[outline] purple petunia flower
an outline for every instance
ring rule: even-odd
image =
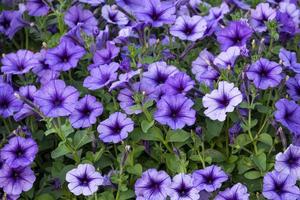
[[[260,89],[265,90],[271,87],[271,88],[275,87],[279,85],[283,77],[281,73],[282,72],[282,68],[278,63],[270,61],[264,58],[260,58],[259,60],[252,64],[246,72],[248,79],[253,81],[255,86]]]
[[[35,54],[35,58],[37,61],[34,66],[32,70],[37,76],[42,77],[44,75],[45,75],[51,71],[52,71],[52,70],[48,64],[46,62],[46,57],[47,51],[46,49],[42,49],[41,51]]]
[[[200,198],[199,192],[200,192],[193,184],[193,180],[191,176],[192,175],[188,175],[181,173],[182,174],[177,174],[177,175],[173,177],[171,185],[169,187],[168,191],[168,195],[169,195],[171,200],[199,200]]]
[[[167,80],[164,86],[164,90],[166,94],[171,95],[181,94],[185,94],[193,88],[195,83],[186,73],[182,72],[179,72],[174,75],[175,76],[170,76]]]
[[[281,48],[279,53],[279,57],[282,62],[284,66],[292,70],[297,73],[300,73],[300,63],[297,62],[297,56],[295,52],[287,51],[286,49],[282,48]]]
[[[279,12],[285,14],[287,14],[294,24],[296,29],[299,27],[300,20],[299,16],[300,18],[300,13],[299,9],[295,4],[287,2],[280,2],[279,5]]]
[[[141,79],[142,84],[146,84],[153,87],[159,86],[165,83],[169,77],[177,73],[178,71],[178,69],[174,66],[167,65],[167,63],[163,62],[157,62],[150,64],[148,67],[148,71],[145,72],[144,71],[142,81]]]
[[[247,187],[241,184],[242,183],[238,183],[236,184],[230,188],[228,188],[224,191],[220,192],[219,193],[215,198],[215,200],[249,200],[249,196],[250,196],[248,192],[247,191]]]
[[[1,150],[1,157],[9,167],[14,168],[27,166],[31,164],[33,162],[38,151],[38,147],[36,142],[33,139],[29,138],[25,138],[18,136],[12,137],[14,138],[9,139],[8,144],[5,145]]]
[[[300,180],[300,147],[296,146],[295,146],[291,144],[283,153],[279,153],[276,155],[275,170],[282,173],[288,174],[292,176],[298,178],[296,179]]]
[[[192,175],[194,182],[194,186],[196,186],[200,191],[203,190],[207,191],[208,192],[212,192],[218,189],[222,186],[222,183],[228,180],[228,177],[226,173],[219,167],[215,165],[212,165],[210,166],[200,170],[196,170]]]
[[[90,164],[79,164],[77,168],[70,170],[66,175],[66,181],[69,182],[68,187],[71,192],[75,195],[77,196],[83,194],[81,195],[87,196],[91,195],[97,191],[99,186],[103,184],[103,178],[100,173],[96,171],[94,167]]]
[[[116,46],[113,42],[108,42],[106,43],[106,47],[105,49],[97,50],[94,55],[93,58],[93,62],[95,63],[89,66],[89,70],[94,69],[92,68],[98,67],[98,65],[108,64],[111,63],[114,58],[117,57],[120,51],[120,48]]]
[[[140,74],[141,73],[141,69],[137,69],[139,70],[131,71],[127,72],[119,75],[118,80],[113,83],[112,84],[109,89],[109,91],[113,90],[119,87],[126,87],[127,83],[129,83],[130,80],[134,77]],[[122,70],[122,65],[120,65],[120,69]]]
[[[300,100],[300,76],[298,73],[295,77],[289,78],[286,82],[287,92],[294,101],[296,101]]]
[[[149,0],[144,2],[144,6],[141,10],[137,10],[135,13],[138,19],[139,20],[148,23],[152,24],[153,27],[160,27],[164,25],[165,24],[171,24],[175,21],[176,17],[175,12],[176,11],[175,7],[172,2],[168,2],[164,1],[162,2],[159,0]]]
[[[226,113],[229,112],[233,112],[234,108],[242,102],[243,98],[242,94],[236,86],[235,88],[233,83],[229,83],[225,81],[221,81],[220,83],[219,81],[218,89],[214,90],[209,94],[206,94],[203,98],[203,106],[208,109],[206,109],[204,113],[204,114],[212,120],[216,120],[223,121],[226,119]]]
[[[262,193],[264,197],[270,200],[283,200],[287,199],[292,200],[296,200],[298,199],[300,195],[300,191],[298,187],[296,185],[296,178],[288,174],[280,173],[276,171],[275,171],[267,173],[264,177],[263,184],[263,191]]]
[[[115,0],[116,4],[122,8],[128,11],[133,11],[138,9],[142,9],[143,7],[143,3],[141,1],[137,0]]]
[[[271,6],[267,3],[261,3],[257,5],[255,11],[253,8],[251,11],[251,24],[255,31],[259,32],[263,32],[267,30],[266,22],[274,20],[276,17],[276,10],[270,7]]]
[[[79,0],[79,2],[85,3],[89,4],[93,6],[96,6],[100,5],[100,4],[105,2],[105,0]]]
[[[79,46],[84,48],[85,46],[85,42],[81,33],[81,27],[77,26],[76,26],[72,28],[60,38],[60,43],[66,42],[67,43],[72,43],[76,46]]]
[[[20,167],[16,168],[12,168],[7,165],[4,165],[2,169],[0,171],[0,187],[2,187],[5,193],[9,194],[10,195],[18,195],[22,193],[23,190],[25,192],[30,190],[31,189],[36,178],[33,171],[27,166]]]
[[[19,111],[22,106],[22,102],[18,99],[15,97],[13,88],[8,84],[4,83],[0,83],[0,116],[4,118],[6,118],[13,115],[15,112]]]
[[[241,52],[239,47],[233,46],[234,47],[229,47],[226,51],[222,52],[215,58],[214,63],[217,66],[222,69],[229,69],[235,66],[235,62],[237,58],[240,54],[240,52]]]
[[[46,64],[48,64],[52,70],[59,71],[67,71],[71,69],[76,67],[79,61],[85,54],[86,53],[83,47],[72,44],[74,43],[64,41],[57,46],[53,48],[48,50],[46,54]]]
[[[91,69],[90,74],[90,76],[86,77],[84,81],[83,86],[91,90],[96,90],[102,88],[106,86],[113,81],[115,81],[117,78],[117,71],[119,68],[119,64],[114,62],[113,62],[108,65],[107,64],[101,65],[99,67]]]
[[[81,5],[76,5],[78,6],[73,6],[65,13],[64,20],[67,26],[69,26],[69,28],[72,28],[76,26],[80,26],[85,33],[89,35],[93,35],[93,31],[96,27],[97,28],[98,23],[93,14],[91,11],[84,9],[83,8]]]
[[[19,50],[15,53],[11,53],[7,54],[3,57],[1,61],[2,63],[1,71],[5,74],[24,74],[28,72],[34,67],[37,62],[37,61],[34,56],[34,55],[35,54],[28,50]]]
[[[35,86],[33,85],[26,85],[28,86],[23,86],[19,88],[19,95],[23,98],[24,98],[32,102],[34,101],[34,95],[37,90]],[[33,108],[27,104],[25,103],[24,103],[21,109],[16,113],[15,112],[14,119],[17,121],[19,121],[29,116],[34,114]]]
[[[157,109],[154,115],[155,120],[162,124],[167,125],[172,129],[180,129],[184,127],[185,125],[189,125],[190,126],[194,124],[196,119],[195,114],[196,114],[195,110],[192,109],[193,104],[194,105],[193,101],[189,99],[181,94],[177,94],[179,95],[166,95],[161,98],[157,103]]]
[[[117,24],[121,26],[122,25],[126,25],[129,21],[126,15],[118,10],[116,6],[114,5],[112,6],[106,5],[102,7],[102,16],[108,23]]]
[[[134,128],[134,122],[124,114],[120,112],[115,112],[109,116],[109,118],[101,122],[97,128],[98,132],[100,133],[99,137],[104,143],[108,143],[110,142],[114,143],[118,143],[128,137],[128,133],[132,132]]]
[[[279,122],[293,133],[297,134],[295,135],[300,135],[300,106],[293,101],[290,101],[286,99],[281,99],[277,101],[275,105],[276,109],[274,116],[276,121]]]
[[[219,72],[215,70],[213,66],[211,65],[214,65],[213,62],[215,58],[214,57],[210,52],[205,49],[206,50],[201,51],[198,57],[195,61],[192,62],[192,73],[195,74],[197,82],[198,81],[206,85],[211,86],[213,85],[213,81],[217,79],[219,76]]]
[[[47,14],[50,8],[49,7],[45,2],[45,0],[27,0],[26,4],[26,8],[29,14],[29,15],[34,16],[43,16]],[[47,3],[47,0],[46,1]]]
[[[143,106],[143,104],[153,99],[152,93],[154,92],[153,88],[146,86],[148,85],[143,85],[139,82],[133,84],[130,88],[128,87],[125,88],[121,90],[117,98],[120,102],[120,107],[124,110],[126,114],[138,114],[142,112],[142,111],[141,107],[140,109],[136,108],[137,104]]]
[[[0,33],[1,33],[5,34],[8,38],[12,39],[16,32],[17,32],[24,27],[28,25],[28,21],[27,23],[22,17],[22,12],[18,11],[8,11],[5,10],[0,13]]]
[[[236,46],[240,47],[244,46],[251,37],[253,32],[252,30],[246,22],[239,20],[241,21],[233,21],[226,27],[216,32],[218,42],[219,42],[221,46],[221,50],[224,51],[228,49],[229,47]]]
[[[70,117],[70,121],[72,125],[72,127],[77,128],[86,128],[96,123],[96,118],[101,115],[103,111],[103,107],[101,103],[96,100],[96,98],[90,95],[87,95],[80,99],[76,105],[75,110],[71,113]]]
[[[137,199],[140,197],[143,197],[139,199],[156,200],[165,200],[167,196],[167,192],[169,187],[171,183],[171,180],[168,174],[164,171],[158,171],[155,169],[148,169],[147,171],[143,172],[142,176],[136,181],[135,186],[135,193],[137,197]]]
[[[40,107],[40,109],[46,116],[51,117],[69,116],[74,110],[79,96],[79,93],[74,87],[70,86],[66,86],[66,84],[61,80],[51,80],[35,93],[34,99],[36,104]]]
[[[179,16],[176,20],[175,24],[170,28],[170,31],[171,35],[175,36],[183,40],[195,41],[203,37],[204,33],[204,32],[206,29],[206,21],[200,16],[198,16],[194,15],[193,17],[185,16]]]

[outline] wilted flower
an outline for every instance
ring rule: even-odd
[[[83,8],[81,5],[75,5],[77,6],[73,6],[65,13],[64,20],[67,26],[69,26],[69,28],[72,28],[76,26],[80,26],[85,33],[92,36],[94,28],[96,28],[98,24],[98,23],[93,14],[91,11],[84,9]]]
[[[53,48],[48,50],[46,54],[46,64],[48,64],[52,70],[59,71],[67,71],[71,69],[76,67],[79,61],[85,54],[86,53],[83,47],[74,44],[70,42],[65,41],[63,42],[62,42],[57,46]]]
[[[4,191],[5,192],[10,195],[18,195],[22,193],[23,191],[25,192],[30,190],[31,189],[36,178],[33,171],[28,166],[24,166],[16,168],[12,168],[7,165],[4,165],[2,169],[0,171],[0,187],[2,187]]]
[[[29,138],[25,138],[18,136],[12,137],[14,138],[9,139],[8,144],[7,144],[1,149],[0,154],[1,152],[1,157],[9,167],[14,168],[27,166],[31,164],[33,162],[38,151],[38,147],[36,142],[33,139]]]
[[[246,22],[242,21],[231,21],[228,26],[216,32],[218,42],[219,42],[221,46],[221,50],[224,51],[228,49],[229,47],[236,46],[240,47],[244,46],[251,37],[253,32],[252,30]]]
[[[155,120],[162,124],[167,125],[172,129],[180,129],[184,127],[186,125],[190,126],[194,124],[196,119],[195,115],[196,113],[194,109],[192,109],[193,104],[194,105],[193,101],[181,94],[176,94],[178,95],[166,95],[161,98],[157,103],[157,109],[154,115]]]
[[[286,82],[287,91],[291,98],[296,101],[300,100],[300,76],[298,73],[295,77],[289,78]]]
[[[204,33],[204,32],[206,29],[206,21],[200,16],[194,15],[193,17],[185,16],[179,16],[176,20],[175,24],[170,28],[170,31],[171,35],[178,37],[182,40],[196,41],[197,40],[203,37]]]
[[[215,200],[249,200],[249,196],[250,196],[248,192],[247,191],[247,187],[241,184],[242,183],[238,183],[236,184],[230,188],[228,188],[224,191],[220,192],[219,193],[215,198]]]
[[[136,181],[135,186],[135,193],[137,197],[137,199],[140,197],[143,197],[139,199],[156,200],[165,200],[167,196],[167,192],[169,187],[171,183],[171,180],[169,176],[166,172],[162,171],[158,171],[155,169],[148,169],[147,171],[143,172],[142,176]]]
[[[111,6],[107,5],[104,5],[102,8],[102,17],[108,22],[114,24],[122,25],[126,25],[129,21],[126,15],[118,10],[115,5]]]
[[[28,21],[27,23],[22,17],[22,12],[18,11],[15,11],[5,10],[0,13],[0,32],[4,34],[11,39],[12,39],[16,32],[17,32],[24,27],[28,25]]]
[[[169,195],[171,200],[199,200],[200,198],[199,192],[200,192],[193,184],[193,180],[191,176],[192,175],[188,175],[181,173],[182,174],[177,174],[177,175],[173,177],[171,185],[169,186],[168,195]]]
[[[37,62],[37,61],[34,56],[34,55],[31,51],[27,50],[19,50],[15,53],[11,53],[7,54],[3,57],[1,61],[2,63],[1,71],[5,74],[24,74],[28,72],[34,67]]]
[[[300,63],[297,62],[297,56],[295,52],[287,51],[286,49],[282,48],[281,48],[279,53],[279,57],[283,63],[284,66],[292,70],[297,73],[300,73]]]
[[[103,184],[103,178],[100,173],[96,171],[94,167],[90,164],[79,164],[77,168],[70,170],[66,175],[66,181],[69,182],[68,187],[71,192],[75,195],[77,196],[83,194],[81,195],[87,196],[91,195],[97,191],[99,186]]]
[[[235,88],[233,83],[229,83],[225,81],[221,81],[220,83],[219,81],[218,89],[214,90],[209,94],[206,94],[203,98],[203,106],[208,109],[206,109],[203,113],[211,119],[214,120],[224,121],[226,118],[226,113],[229,112],[233,112],[234,108],[242,102],[243,98],[242,94],[236,86]]]
[[[204,190],[208,192],[212,192],[218,189],[222,186],[222,183],[228,180],[228,177],[226,173],[219,167],[215,165],[212,165],[210,166],[200,170],[196,170],[192,175],[194,181],[194,185],[201,191],[202,190]]]
[[[132,132],[134,128],[134,122],[124,114],[120,112],[115,112],[109,116],[109,118],[101,122],[97,128],[97,130],[99,133],[99,137],[104,143],[108,143],[110,142],[114,143],[118,143],[128,137],[128,133]]]
[[[79,93],[74,87],[70,86],[66,86],[66,84],[61,80],[51,80],[35,93],[34,99],[36,104],[40,107],[40,109],[46,116],[51,117],[69,116],[74,110],[79,96]]]
[[[279,85],[283,77],[284,76],[280,73],[282,72],[282,68],[278,63],[270,61],[264,58],[260,58],[259,60],[252,64],[246,72],[248,79],[253,81],[255,86],[260,89],[265,90],[271,87],[271,88],[275,87]]]
[[[263,191],[262,193],[264,197],[270,200],[282,200],[286,199],[293,200],[297,200],[300,195],[300,191],[298,187],[296,185],[296,177],[290,176],[292,175],[282,173],[275,171],[267,173],[264,177],[263,184]]]
[[[32,102],[34,101],[34,95],[37,90],[35,86],[33,85],[26,85],[28,86],[23,86],[19,88],[19,95],[23,98]],[[14,119],[17,121],[19,121],[33,114],[34,114],[33,108],[26,103],[24,103],[21,109],[16,113],[15,112]]]
[[[50,8],[49,7],[45,1],[47,2],[49,0],[27,0],[26,5],[26,9],[28,10],[28,14],[32,16],[42,16],[47,14]]]
[[[101,103],[96,100],[96,98],[90,95],[86,95],[81,99],[78,102],[75,107],[75,110],[71,113],[70,117],[70,121],[73,127],[76,128],[86,128],[96,123],[97,119],[96,118],[101,115],[103,111],[103,107]]]

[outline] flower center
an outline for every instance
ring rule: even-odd
[[[79,178],[80,183],[82,186],[86,186],[89,185],[90,180],[91,181],[89,177],[88,178],[87,174],[84,174],[83,176]]]
[[[217,101],[220,103],[221,107],[227,107],[228,106],[230,102],[230,98],[228,98],[226,94],[223,94],[223,97]]]
[[[18,146],[15,152],[16,156],[19,158],[23,156],[24,154],[24,150],[19,146]]]
[[[1,99],[0,102],[0,108],[5,109],[7,109],[9,106],[9,101],[6,99]]]
[[[5,27],[4,28],[4,29],[8,29],[10,26],[10,20],[6,18],[5,17],[1,23],[1,26]]]

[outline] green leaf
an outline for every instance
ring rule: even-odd
[[[120,195],[120,200],[126,200],[131,199],[135,197],[135,193],[131,190],[126,190],[128,191],[121,192]]]
[[[224,124],[223,122],[213,121],[208,119],[204,120],[206,121],[206,129],[204,130],[205,132],[205,136],[208,141],[210,141],[212,138],[217,137],[219,136],[223,128],[223,124]]]
[[[84,146],[84,145],[89,143],[92,142],[92,138],[91,133],[86,130],[80,130],[82,131],[77,131],[74,136],[74,141],[73,139],[75,149],[77,150],[81,148],[80,147]]]
[[[147,133],[150,128],[154,125],[154,121],[153,119],[150,123],[148,120],[143,120],[141,123],[141,127],[143,132],[146,133]]]
[[[239,147],[237,148],[243,147],[252,142],[251,141],[251,140],[248,134],[239,134],[236,138],[234,142],[235,146]]]
[[[213,162],[222,162],[226,160],[226,156],[222,153],[214,149],[206,149],[204,152],[205,157],[209,156],[210,157],[211,157]]]
[[[142,138],[143,140],[152,141],[163,141],[163,136],[161,130],[157,127],[153,127],[149,129],[147,133],[142,133]]]
[[[51,152],[51,156],[54,160],[55,159],[59,157],[63,156],[71,152],[67,147],[64,142],[60,142],[58,146],[55,150]]]
[[[190,138],[190,133],[183,130],[174,130],[176,131],[171,130],[167,132],[166,141],[169,142],[184,142]]]
[[[165,155],[166,161],[166,165],[168,169],[175,173],[179,173],[180,166],[179,165],[180,161],[178,157],[176,155],[172,154],[167,154]]]
[[[127,169],[127,172],[131,174],[133,174],[139,176],[142,174],[142,165],[141,164],[137,164],[133,166],[129,166]]]
[[[55,200],[55,198],[49,194],[47,193],[43,193],[45,194],[42,194],[34,198],[36,200]]]
[[[266,157],[265,153],[263,153],[259,155],[253,155],[252,158],[253,161],[256,166],[262,171],[266,171]]]
[[[270,145],[268,146],[272,146],[273,142],[273,141],[272,137],[268,134],[266,133],[262,133],[264,134],[260,134],[258,138],[259,141],[264,143],[265,144]]]
[[[63,125],[62,124],[61,128],[63,135],[64,133],[65,138],[67,138],[70,134],[74,132],[74,130],[71,125],[70,123],[67,123]]]
[[[254,168],[255,167],[250,158],[248,157],[242,156],[239,160],[237,164],[238,170],[238,174],[243,174],[247,171]]]
[[[248,171],[250,172],[246,172],[244,175],[245,178],[252,180],[257,179],[261,177],[261,173],[258,171]]]

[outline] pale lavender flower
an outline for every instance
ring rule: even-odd
[[[228,188],[224,191],[220,192],[219,193],[215,198],[215,200],[249,200],[249,198],[250,194],[247,191],[247,187],[240,183],[238,183],[236,184],[230,188]]]
[[[121,25],[125,25],[128,24],[129,21],[126,15],[120,11],[119,11],[115,5],[109,6],[110,5],[106,5],[102,7],[102,17],[109,23]]]
[[[229,48],[224,52],[222,52],[215,58],[214,63],[217,66],[222,69],[230,69],[234,67],[236,59],[237,59],[240,54],[240,49],[241,48],[234,46]]]
[[[281,48],[279,53],[279,57],[282,62],[284,66],[292,70],[297,73],[300,73],[300,63],[297,62],[297,56],[295,52],[292,52],[287,50],[283,48]]]
[[[251,24],[255,31],[259,32],[263,32],[267,30],[266,22],[274,20],[276,17],[276,10],[271,7],[270,6],[268,3],[261,3],[257,5],[255,11],[253,8],[251,11]]]

